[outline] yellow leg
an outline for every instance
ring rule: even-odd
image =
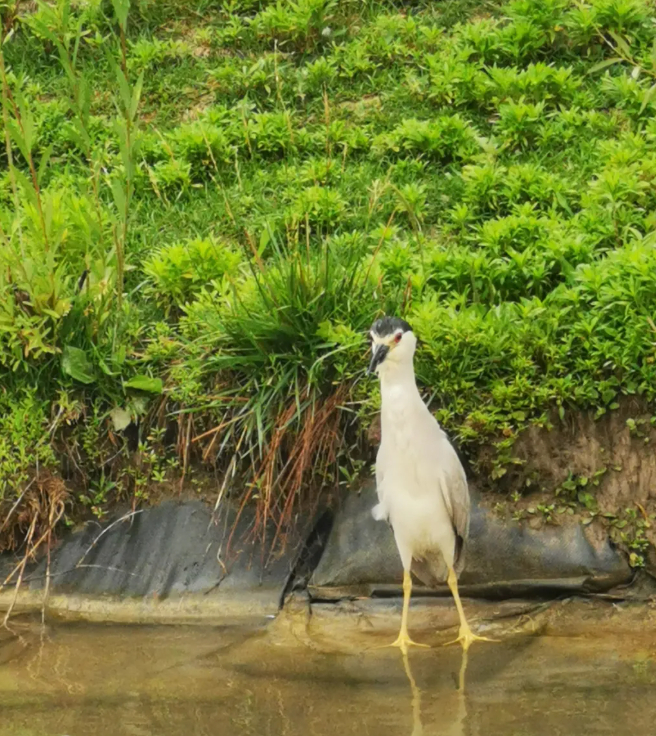
[[[473,634],[466,619],[458,591],[457,577],[453,569],[449,567],[449,572],[447,580],[450,589],[454,598],[460,621],[459,637],[446,645],[460,642],[466,653],[473,641],[487,641],[492,642],[493,640]]]
[[[416,643],[409,637],[407,624],[412,585],[411,577],[409,572],[404,571],[403,590],[404,595],[401,628],[397,638],[390,646],[399,647],[403,653],[407,653],[409,646],[413,646],[428,647],[428,645],[420,644]]]

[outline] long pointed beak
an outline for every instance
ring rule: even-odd
[[[389,351],[389,347],[385,345],[377,345],[372,348],[372,356],[370,364],[368,369],[368,373],[371,374],[375,373],[377,368],[385,359]]]

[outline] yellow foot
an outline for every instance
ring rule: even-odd
[[[498,640],[490,639],[485,637],[481,637],[474,634],[469,627],[461,627],[460,629],[458,638],[447,643],[443,646],[448,646],[457,643],[461,643],[464,651],[467,651],[474,641],[483,641],[487,642],[498,643]]]
[[[376,647],[377,648],[383,648],[396,647],[400,648],[403,653],[407,653],[409,646],[412,646],[426,648],[430,648],[429,645],[423,644],[418,643],[414,641],[406,634],[400,633],[396,640],[393,643]]]

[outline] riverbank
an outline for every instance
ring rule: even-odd
[[[416,364],[422,393],[466,460],[472,477],[509,516],[551,525],[561,513],[606,524],[636,570],[648,565],[654,512],[648,491],[656,378],[653,316],[656,312],[654,229],[656,153],[652,9],[646,0],[571,2],[419,2],[401,9],[379,2],[305,0],[290,7],[243,0],[228,4],[164,2],[11,4],[2,23],[3,171],[0,192],[0,550],[39,545],[40,555],[69,524],[111,518],[117,507],[137,508],[193,490],[258,508],[258,520],[272,519],[283,535],[325,498],[334,499],[369,478],[372,452],[365,438],[378,409],[376,383],[364,380],[367,327],[382,312],[404,314],[423,343]],[[552,462],[561,451],[543,435],[551,427],[564,439],[571,424],[585,425],[579,436],[593,439],[584,463]],[[605,461],[593,426],[598,419],[632,448]],[[539,465],[534,466],[533,440],[543,441]]]

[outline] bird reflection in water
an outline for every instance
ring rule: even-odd
[[[440,728],[435,732],[442,736],[465,736],[465,723],[467,715],[465,693],[465,679],[468,661],[468,652],[463,649],[458,683],[456,716],[450,724],[439,723]],[[411,693],[413,731],[412,729],[411,736],[424,736],[424,731],[421,710],[421,691],[417,685],[412,672],[407,651],[402,651],[403,666],[410,685]]]

